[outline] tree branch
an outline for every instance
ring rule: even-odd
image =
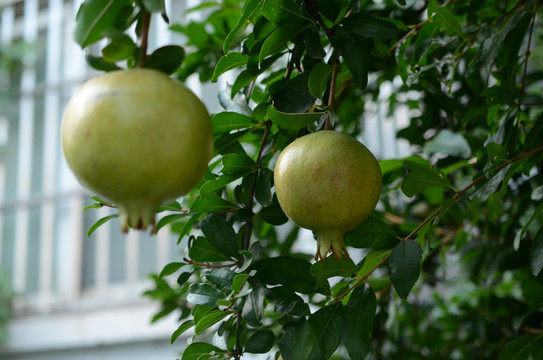
[[[151,17],[151,13],[147,11],[143,12],[142,23],[140,42],[141,50],[140,67],[145,67],[147,58],[148,39],[150,24]]]

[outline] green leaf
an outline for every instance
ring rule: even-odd
[[[363,90],[366,88],[368,79],[369,63],[371,48],[370,42],[362,37],[355,38],[345,30],[341,29],[336,32],[335,36],[330,39],[333,46],[343,58],[355,81],[357,87]]]
[[[257,125],[252,123],[252,119],[248,116],[240,113],[234,112],[225,112],[227,111],[214,114],[211,118],[213,129],[215,135],[221,134],[228,133],[233,130],[237,130],[255,126]]]
[[[257,327],[261,326],[264,318],[264,305],[266,288],[259,282],[251,279],[251,283],[253,290],[246,298],[245,302],[243,306],[242,314],[243,318],[248,325],[256,328]]]
[[[217,301],[218,300],[226,298],[223,293],[215,287],[211,285],[203,283],[194,283],[189,286],[187,300],[191,303],[200,305],[215,306]]]
[[[191,212],[194,213],[224,212],[231,211],[238,209],[236,205],[220,197],[210,194],[208,194],[197,198],[193,203],[191,207]]]
[[[265,0],[249,0],[245,2],[242,13],[233,29],[229,33],[226,37],[223,44],[223,53],[227,54],[232,42],[241,29],[245,28],[249,22],[249,20],[255,17],[260,11]],[[216,79],[214,74],[214,79]]]
[[[230,311],[214,310],[204,316],[196,323],[194,331],[196,335],[200,334],[205,330],[222,320],[233,312]]]
[[[392,249],[388,249],[390,250],[374,251],[369,253],[365,256],[361,267],[359,271],[359,276],[363,278],[367,276],[378,266],[384,262],[392,251]]]
[[[200,262],[218,262],[231,261],[230,257],[226,256],[219,250],[212,245],[206,238],[202,237],[198,237],[193,240],[190,248],[189,249],[188,255],[192,260]]]
[[[355,228],[346,232],[344,236],[344,241],[345,245],[357,248],[370,248],[374,250],[383,250],[390,249],[396,245],[399,241],[395,230],[374,214],[373,214],[361,224]]]
[[[543,340],[543,335],[530,334],[526,334],[518,337],[511,341],[507,343],[501,351],[498,360],[521,360],[536,359],[532,355],[534,348],[534,344],[537,342],[541,343],[542,338]]]
[[[127,35],[120,32],[107,32],[111,40],[102,50],[103,58],[106,62],[113,63],[121,60],[125,60],[133,56],[136,46],[132,38]]]
[[[365,359],[370,351],[370,336],[373,329],[373,323],[377,307],[377,301],[374,293],[370,286],[366,285],[357,287],[351,294],[348,304],[344,307],[343,342],[351,359]]]
[[[164,266],[164,267],[160,273],[157,281],[159,281],[164,277],[168,276],[176,272],[182,267],[187,264],[180,262],[173,262]]]
[[[266,353],[271,350],[275,342],[275,337],[274,333],[270,330],[259,330],[252,334],[247,341],[247,344],[244,350],[249,353]]]
[[[283,326],[282,330],[281,337],[277,343],[281,353],[283,360],[297,360],[292,355],[294,350],[297,346],[296,339],[296,335],[302,331],[306,327],[307,323],[304,316],[295,322],[294,321],[290,321]]]
[[[206,279],[217,286],[219,288],[225,291],[231,290],[233,280],[236,275],[233,271],[225,268],[219,268],[205,274]]]
[[[460,38],[466,40],[466,36],[463,30],[461,25],[455,16],[448,10],[446,6],[439,6],[435,0],[431,0],[428,6],[428,11],[429,15],[435,17],[434,21],[438,22],[440,25],[440,27],[450,33],[454,33],[456,35]]]
[[[311,94],[316,98],[322,99],[325,91],[327,90],[329,81],[333,72],[333,68],[326,63],[322,62],[314,66],[312,70],[308,80],[308,87]]]
[[[308,86],[309,72],[300,74],[291,79],[278,81],[274,86],[273,91],[271,89],[272,100],[273,106],[280,112],[293,114],[306,113],[315,103],[315,99],[311,94]]]
[[[312,124],[317,121],[327,113],[323,112],[301,113],[287,113],[281,112],[276,109],[274,105],[270,105],[268,108],[267,113],[271,121],[279,127],[287,130],[296,131],[306,127]]]
[[[406,240],[400,242],[392,251],[389,259],[390,271],[390,279],[399,296],[404,299],[407,297],[411,289],[419,278],[420,270],[420,264],[423,252],[421,246],[416,242],[412,240]]]
[[[417,161],[408,160],[404,161],[404,165],[410,172],[405,176],[401,186],[401,190],[406,196],[410,197],[422,192],[431,187],[439,186],[449,188],[454,190],[454,188],[448,179],[436,168],[430,165],[428,161],[421,158]]]
[[[392,23],[386,20],[381,19],[366,13],[360,12],[359,13],[353,14],[346,18],[342,21],[343,27],[346,31],[368,38],[390,38],[396,36],[398,32],[397,27]]]
[[[543,268],[543,226],[539,228],[539,229],[532,241],[530,257],[531,259],[531,264],[532,274],[536,277],[538,276]]]
[[[272,200],[271,183],[271,179],[273,175],[272,171],[269,169],[264,167],[260,169],[258,175],[256,185],[255,198],[261,205],[265,207],[269,206]]]
[[[165,0],[142,0],[142,2],[146,10],[150,12],[155,12],[164,13],[166,9],[165,6]]]
[[[267,37],[262,46],[259,56],[259,62],[263,61],[265,57],[274,53],[278,50],[285,46],[288,42],[306,29],[308,25],[293,23],[289,23],[282,25],[276,29]]]
[[[231,52],[221,57],[218,61],[215,67],[211,82],[215,82],[218,80],[219,76],[230,70],[246,65],[248,60],[248,55],[243,54],[238,52]],[[264,0],[257,0],[262,1]]]
[[[300,23],[308,21],[310,19],[305,18],[301,13],[295,2],[290,0],[266,0],[262,9],[262,15],[271,22],[277,25],[287,24],[294,23]]]
[[[226,256],[234,257],[235,258],[240,257],[239,251],[238,238],[232,226],[228,224],[224,215],[216,214],[213,213],[208,215],[200,221],[200,227],[202,231],[211,244]]]
[[[115,64],[107,61],[104,58],[100,57],[93,56],[89,54],[86,54],[86,60],[89,65],[94,69],[100,71],[106,71],[106,72],[119,70],[122,69]]]
[[[246,283],[249,278],[249,274],[243,273],[239,274],[237,274],[234,278],[232,284],[232,289],[233,293],[239,293],[242,289],[242,288]]]
[[[256,163],[250,157],[245,154],[227,154],[222,157],[222,161],[223,167],[221,171],[223,174],[227,174],[246,173],[252,170],[256,167]]]
[[[170,344],[174,343],[176,339],[189,329],[193,327],[194,326],[194,322],[192,320],[188,320],[184,322],[172,333],[170,340]]]
[[[465,158],[469,158],[471,155],[471,149],[467,141],[463,136],[448,129],[442,129],[437,134],[437,135],[425,143],[423,151],[430,154],[438,153]]]
[[[106,216],[101,218],[94,223],[88,230],[87,233],[87,237],[90,237],[92,233],[102,225],[111,219],[119,217],[119,214],[114,214],[112,215]]]
[[[213,356],[215,359],[218,354],[224,354],[225,351],[211,344],[202,342],[194,342],[187,346],[183,352],[181,360],[210,360]]]
[[[325,360],[330,358],[340,344],[343,330],[343,306],[340,301],[336,303],[322,308],[310,315],[306,325],[296,335],[295,345],[292,351],[292,359],[301,360]]]
[[[77,13],[74,34],[75,41],[83,48],[84,48],[102,39],[105,31],[115,28],[119,19],[124,18],[127,11],[132,11],[132,2],[129,0],[86,0],[81,5]]]
[[[278,256],[278,257],[262,259],[254,263],[251,268],[257,271],[256,277],[266,284],[271,285],[276,285],[281,284],[297,292],[308,294],[315,293],[318,289],[316,278],[311,275],[310,269],[311,265],[308,261],[298,258],[287,256]]]
[[[239,172],[237,173],[228,175],[224,175],[220,176],[215,179],[207,181],[200,187],[200,195],[203,196],[221,189],[232,182],[244,176],[248,173]]]
[[[311,274],[319,279],[319,282],[326,281],[328,278],[336,276],[346,277],[350,277],[357,274],[358,269],[356,267],[353,261],[344,257],[340,260],[336,260],[333,256],[329,256],[323,261],[318,261],[313,264],[310,269]]]
[[[188,213],[174,214],[170,214],[165,216],[161,218],[160,219],[156,225],[156,229],[157,231],[163,227],[171,223],[184,218],[190,215],[190,213],[186,212]]]
[[[183,47],[175,45],[168,45],[163,47],[156,49],[152,54],[148,56],[145,65],[146,67],[158,70],[163,72],[167,74],[173,74],[179,67],[182,64],[185,54]]]

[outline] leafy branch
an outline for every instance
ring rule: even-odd
[[[449,207],[453,205],[460,200],[461,197],[468,191],[478,184],[495,176],[499,171],[516,162],[522,159],[531,157],[533,155],[543,150],[543,146],[541,146],[521,154],[509,160],[508,160],[492,169],[492,173],[489,177],[487,174],[481,176],[465,187],[457,192],[451,197],[452,203],[449,204]],[[364,283],[373,272],[382,265],[390,258],[391,254],[389,253],[374,267],[363,277],[358,279],[352,286],[343,293],[334,299],[334,303],[340,301],[348,295],[352,291],[361,284]],[[415,229],[400,241],[405,241],[410,239],[418,233],[423,228],[437,217],[445,208],[443,205],[439,207],[422,221]]]

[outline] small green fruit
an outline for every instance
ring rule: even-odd
[[[205,106],[190,90],[161,72],[149,69],[131,69],[111,72],[89,80],[71,98],[65,110],[61,133],[63,150],[68,164],[81,184],[118,205],[122,231],[127,232],[129,227],[143,230],[155,225],[155,214],[160,205],[187,193],[197,184],[205,172],[212,153],[213,135],[210,118]]]
[[[330,250],[337,260],[344,254],[349,257],[342,240],[345,232],[357,226],[367,219],[374,209],[379,199],[382,186],[382,175],[379,164],[371,152],[353,137],[334,131],[324,130],[304,136],[294,141],[283,150],[276,162],[274,176],[275,189],[279,203],[285,213],[299,226],[313,230],[317,238],[317,250],[315,259],[324,259]]]

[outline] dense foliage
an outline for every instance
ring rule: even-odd
[[[157,68],[183,81],[197,73],[201,82],[215,81],[226,72],[235,71],[235,80],[220,98],[224,111],[213,114],[215,155],[203,180],[187,197],[162,209],[167,212],[157,226],[171,226],[186,254],[154,277],[157,286],[145,294],[163,305],[154,321],[173,312],[179,315],[179,329],[172,329],[172,342],[189,332],[193,337],[181,359],[240,358],[247,353],[265,353],[288,360],[361,358],[543,359],[543,196],[542,155],[543,121],[541,87],[543,76],[543,31],[539,1],[468,0],[464,1],[372,0],[226,0],[204,3],[193,11],[201,11],[203,20],[171,25],[171,30],[184,34],[186,43],[169,45],[146,54],[150,12],[162,13],[165,22],[169,18],[162,0],[86,0],[78,13],[75,38],[84,48],[104,38],[109,39],[99,56],[88,56],[89,64],[102,71],[138,66]],[[370,108],[375,102],[387,105],[391,117],[398,108],[410,116],[408,125],[397,132],[397,138],[410,143],[410,157],[380,160],[384,186],[378,208],[366,222],[346,234],[345,242],[353,259],[313,261],[313,254],[296,251],[300,229],[287,220],[274,195],[272,169],[279,152],[295,138],[327,126],[357,137],[363,132]],[[132,40],[134,22],[138,41]]]

